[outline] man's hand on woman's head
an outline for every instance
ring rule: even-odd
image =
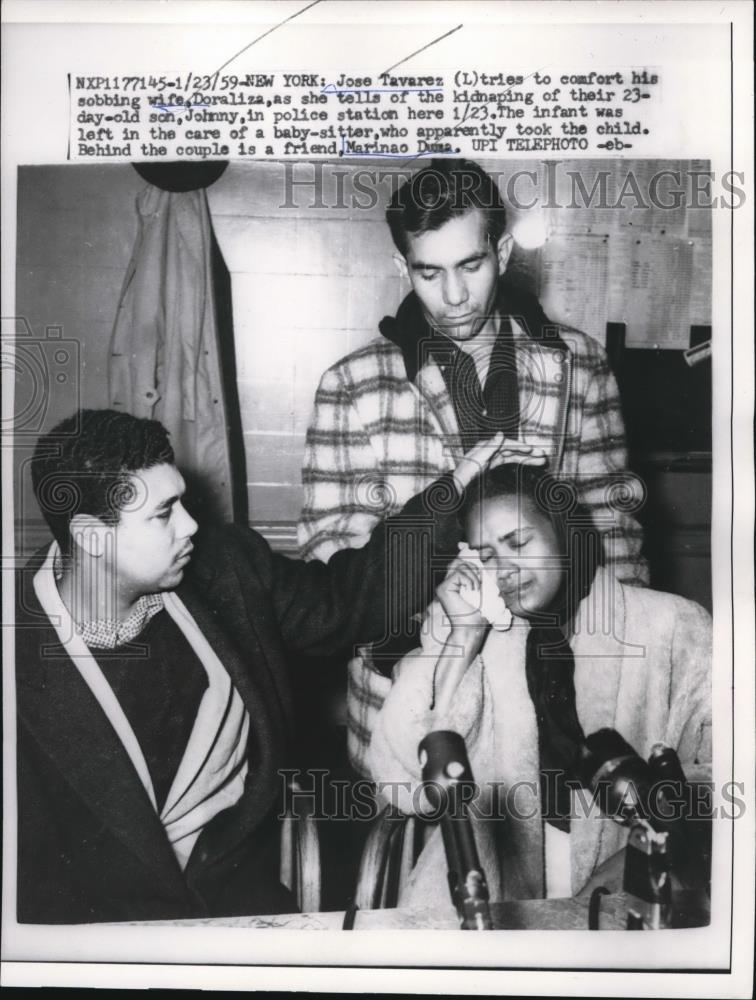
[[[478,443],[465,454],[458,464],[453,474],[460,494],[473,479],[487,468],[494,468],[502,464],[516,462],[520,464],[537,465],[544,465],[547,461],[545,453],[542,449],[505,437],[503,432],[498,432],[494,436]]]

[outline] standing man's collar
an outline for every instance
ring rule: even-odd
[[[400,305],[395,317],[385,316],[379,325],[379,330],[384,337],[401,349],[409,382],[414,382],[419,371],[438,350],[459,350],[458,345],[430,326],[414,293],[410,292]],[[517,324],[531,340],[548,339],[553,346],[561,342],[557,326],[548,319],[535,296],[513,288],[500,280],[494,308],[500,317],[507,316]]]
[[[427,360],[431,339],[440,339],[441,335],[428,324],[418,300],[414,293],[410,292],[400,305],[396,317],[386,316],[380,321],[379,328],[382,335],[401,349],[409,382],[414,382],[418,372]]]

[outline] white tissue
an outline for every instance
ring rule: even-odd
[[[497,586],[495,567],[488,568],[481,562],[478,552],[463,542],[458,545],[460,557],[468,561],[477,568],[480,575],[481,585],[479,591],[464,583],[460,589],[460,594],[467,603],[481,614],[496,631],[507,631],[511,626],[513,617],[500,594]]]

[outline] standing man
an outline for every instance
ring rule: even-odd
[[[516,290],[503,281],[514,240],[506,231],[506,212],[496,183],[479,165],[466,160],[434,159],[396,191],[385,214],[396,249],[394,259],[399,273],[412,287],[395,317],[384,317],[379,326],[381,335],[325,371],[316,394],[303,465],[304,505],[298,531],[303,558],[327,561],[341,548],[363,546],[376,522],[399,508],[409,497],[451,467],[468,446],[500,430],[505,434],[504,456],[519,461],[523,444],[544,450],[551,473],[572,480],[602,535],[604,562],[623,583],[647,584],[647,567],[641,555],[642,530],[629,513],[638,501],[626,472],[627,458],[618,391],[602,347],[588,335],[551,322],[533,297]],[[348,746],[352,762],[362,773],[373,713],[380,705],[386,682],[363,657],[350,666]]]

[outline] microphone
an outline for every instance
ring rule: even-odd
[[[592,791],[602,812],[622,825],[630,825],[641,820],[649,820],[652,812],[651,802],[654,777],[650,767],[615,729],[604,728],[586,737],[580,749],[580,754],[576,769],[578,779],[582,786]]]
[[[474,781],[463,737],[452,730],[436,730],[427,734],[419,744],[418,751],[425,793],[434,810],[441,813],[440,822],[448,870],[448,879],[451,896],[459,917],[461,930],[490,930],[493,926],[490,912],[488,886],[479,858],[473,830],[465,799],[465,789],[474,790]]]
[[[591,791],[602,813],[630,829],[625,857],[624,889],[628,896],[628,928],[633,929],[669,927],[672,914],[671,897],[671,872],[673,868],[684,887],[700,889],[707,884],[705,858],[695,845],[686,820],[689,816],[690,788],[676,752],[660,742],[654,745],[648,762],[644,761],[616,730],[605,728],[585,737],[576,770],[579,782]],[[681,796],[677,803],[665,793],[671,789]],[[682,801],[683,811],[674,809]]]
[[[641,820],[648,822],[655,831],[668,833],[678,853],[682,852],[691,839],[691,829],[688,820],[693,819],[695,794],[685,775],[678,756],[674,749],[660,742],[653,745],[648,762],[644,761],[615,729],[602,729],[585,738],[576,771],[581,785],[593,791],[601,811],[625,826]]]
[[[602,813],[630,829],[625,854],[623,888],[627,896],[627,929],[657,929],[670,926],[672,912],[671,901],[670,866],[667,845],[668,834],[657,830],[650,820],[653,777],[650,767],[614,729],[602,729],[586,738],[581,750],[577,771],[580,782],[592,791]]]

